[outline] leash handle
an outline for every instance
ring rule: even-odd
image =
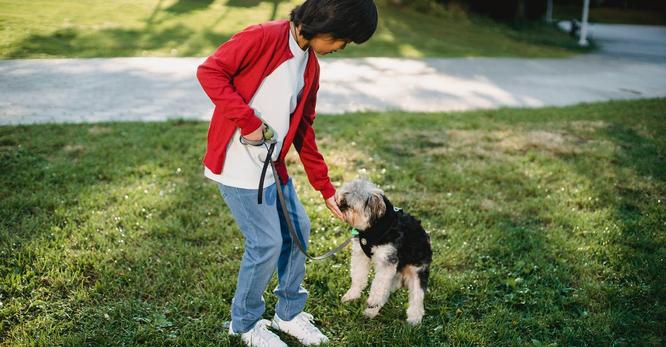
[[[275,130],[268,124],[264,122],[264,128],[262,132],[262,138],[259,140],[251,140],[246,138],[241,135],[239,139],[241,144],[245,145],[256,146],[261,146],[266,143],[273,144],[277,142]]]

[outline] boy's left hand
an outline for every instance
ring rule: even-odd
[[[334,196],[331,197],[325,200],[327,208],[339,219],[344,221],[344,219],[343,215],[338,206]]]

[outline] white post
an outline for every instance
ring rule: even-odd
[[[583,11],[581,27],[580,32],[580,38],[578,44],[583,47],[588,46],[589,43],[587,39],[588,24],[589,6],[589,0],[584,0]]]
[[[553,8],[553,0],[547,0],[546,18],[546,22],[549,23],[551,23],[553,19],[552,20]]]

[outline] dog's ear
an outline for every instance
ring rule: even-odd
[[[370,215],[373,220],[382,216],[383,216],[386,210],[386,206],[382,195],[378,193],[372,193],[367,197],[365,204],[366,209],[370,210]]]

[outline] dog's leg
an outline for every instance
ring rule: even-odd
[[[368,275],[370,267],[370,260],[363,251],[359,243],[358,238],[354,238],[352,241],[352,246],[351,265],[350,269],[351,275],[351,288],[346,292],[342,298],[342,302],[348,302],[359,298],[362,292],[367,286]]]
[[[381,308],[387,301],[390,294],[394,279],[396,275],[397,262],[396,251],[394,247],[390,245],[378,246],[373,249],[373,260],[375,267],[375,276],[371,285],[369,297],[367,303],[368,305],[364,313],[367,317],[372,318],[376,316]]]
[[[420,323],[424,314],[424,306],[423,302],[426,288],[424,287],[426,282],[423,281],[422,277],[428,275],[428,270],[419,267],[409,266],[409,269],[404,273],[406,276],[406,281],[409,291],[409,305],[407,311],[407,322],[412,325],[416,325]]]
[[[401,273],[396,273],[396,274],[392,282],[391,289],[391,293],[395,292],[398,289],[402,287],[403,277]]]

